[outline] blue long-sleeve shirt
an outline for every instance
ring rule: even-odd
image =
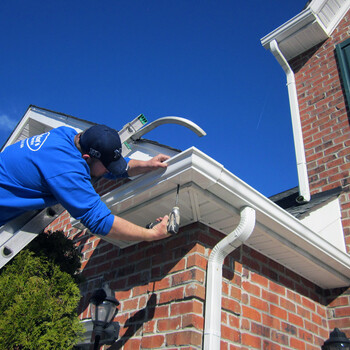
[[[67,127],[60,127],[44,134],[32,137],[9,146],[0,154],[0,226],[26,211],[44,208],[59,203],[75,218],[81,221],[91,232],[105,236],[111,229],[114,217],[95,191],[91,183],[90,170],[86,162],[82,157],[80,152],[74,144],[74,138],[77,133],[74,129]]]

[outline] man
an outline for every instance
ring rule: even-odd
[[[0,226],[29,210],[40,209],[59,203],[75,218],[79,220],[93,233],[118,240],[141,241],[151,241],[166,238],[168,234],[166,229],[168,217],[164,217],[159,224],[150,229],[138,226],[119,217],[114,216],[102,201],[91,184],[91,179],[106,176],[113,178],[134,176],[167,166],[165,162],[170,157],[160,154],[147,161],[131,160],[127,163],[121,154],[121,142],[118,134],[115,130],[103,125],[95,125],[79,134],[72,128],[62,126],[44,134],[32,137],[9,146],[0,154]]]

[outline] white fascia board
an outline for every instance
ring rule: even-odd
[[[160,210],[159,215],[164,207],[164,200],[169,201],[169,193],[180,183],[180,196],[183,187],[196,189],[198,188],[208,204],[216,202],[224,203],[234,213],[238,213],[243,207],[248,206],[256,210],[257,216],[257,223],[256,228],[246,244],[254,248],[323,288],[332,288],[350,285],[350,256],[331,244],[297,219],[231,173],[220,164],[196,148],[191,148],[170,159],[166,170],[160,170],[146,174],[116,189],[102,197],[113,213],[127,213],[132,217],[134,208],[138,208],[138,213],[146,214],[151,206],[153,210]],[[182,213],[188,217],[192,216],[201,222],[201,206],[196,208],[199,213]],[[220,228],[220,222],[210,224],[210,226],[226,234]],[[263,244],[255,244],[259,239],[265,241],[272,241],[265,248]],[[308,268],[303,267],[307,264]]]

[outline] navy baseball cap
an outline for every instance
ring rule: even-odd
[[[83,132],[80,138],[80,145],[83,152],[94,158],[99,159],[102,163],[112,174],[117,176],[123,174],[127,171],[127,163],[121,154],[122,150],[121,140],[117,131],[105,125],[94,125]]]

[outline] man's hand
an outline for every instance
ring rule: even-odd
[[[169,217],[167,215],[162,218],[158,218],[157,221],[159,221],[159,224],[155,225],[152,229],[149,229],[151,233],[149,239],[145,239],[148,241],[151,241],[163,239],[170,236],[170,233],[167,232],[167,225]]]
[[[149,230],[145,228],[134,224],[124,219],[115,216],[112,228],[111,229],[107,236],[115,240],[138,241],[153,241],[163,239],[171,235],[167,232],[167,225],[169,217],[167,215],[162,218],[156,219],[161,222]]]
[[[158,154],[158,155],[154,157],[148,161],[146,162],[150,163],[147,165],[152,168],[162,168],[167,167],[167,163],[163,163],[170,158],[169,156],[162,154]]]
[[[170,157],[166,155],[162,154],[158,154],[158,155],[146,161],[131,159],[128,164],[128,175],[131,177],[142,174],[161,168],[166,168],[168,164],[164,162],[170,158]]]

